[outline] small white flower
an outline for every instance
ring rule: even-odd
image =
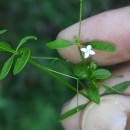
[[[92,49],[91,51],[92,47],[93,46],[89,45],[85,48],[81,48],[80,50],[85,53],[84,56],[84,58],[88,58],[90,55],[94,55],[95,53]]]

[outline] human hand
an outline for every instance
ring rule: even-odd
[[[117,64],[115,68],[112,73],[117,76],[122,75],[124,76],[121,78],[116,76],[108,79],[105,82],[111,86],[115,85],[124,81],[130,80],[130,23],[129,25],[130,18],[130,7],[127,7],[119,9],[105,12],[87,19],[82,21],[81,42],[94,41],[92,40],[104,41],[112,43],[116,45],[117,51],[113,53],[109,53],[96,50],[96,54],[91,58],[94,60],[101,66]],[[130,87],[124,93],[124,95],[110,95],[102,97],[100,105],[95,105],[94,103],[90,103],[85,109],[84,112],[80,112],[66,119],[62,122],[65,129],[66,130],[107,130],[130,130],[130,119],[129,121],[130,106],[129,101],[130,103]],[[80,56],[76,47],[73,46],[68,48],[58,50],[61,56],[73,63],[78,63],[81,61]],[[73,37],[78,34],[78,23],[64,30],[58,35],[58,39],[64,39],[68,40],[73,41]],[[77,106],[76,102],[77,98],[75,97],[63,106],[62,113],[63,113]],[[79,95],[79,103],[82,104],[88,102],[87,99]],[[104,90],[100,88],[100,93],[103,93]],[[126,62],[127,60],[127,64],[122,62]],[[123,63],[124,64],[119,64],[119,63]]]

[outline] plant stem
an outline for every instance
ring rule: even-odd
[[[79,111],[78,106],[79,106],[79,102],[78,97],[79,97],[78,93],[79,89],[79,79],[77,79],[77,111]]]
[[[77,89],[71,85],[69,84],[64,80],[56,75],[45,67],[42,66],[36,62],[30,59],[29,61],[30,63],[31,64],[37,68],[43,71],[44,72],[45,72],[50,75],[63,84],[73,91],[76,92],[77,92]],[[89,97],[85,94],[79,91],[78,92],[78,93],[87,98]]]
[[[32,59],[36,59],[47,60],[58,60],[58,58],[56,57],[43,57],[31,56]]]
[[[80,7],[79,20],[79,28],[78,33],[78,37],[77,41],[78,39],[77,47],[78,45],[78,50],[81,58],[84,66],[86,70],[86,76],[88,72],[88,69],[86,65],[86,62],[84,58],[80,49],[80,46],[81,42],[80,44],[81,38],[81,27],[82,23],[81,25],[82,19],[83,6],[83,2],[84,1],[80,0]]]
[[[80,0],[80,7],[79,20],[79,28],[78,37],[79,43],[80,41],[81,30],[81,26],[82,16],[82,0]],[[80,46],[80,42],[79,44],[78,42],[79,46]]]
[[[82,61],[84,61],[84,59],[82,53],[80,49],[80,45],[81,33],[81,28],[82,14],[82,0],[80,0],[80,7],[79,20],[79,24],[78,37],[77,41],[78,40],[77,46],[78,44],[78,48]]]
[[[75,76],[68,75],[60,72],[56,71],[46,67],[44,67],[45,69],[57,74],[62,75],[66,77],[68,77],[77,80],[78,78],[74,77]],[[45,59],[57,59],[52,57],[41,57],[41,59],[44,59],[45,58]],[[34,57],[34,59],[36,58],[36,59],[39,59],[39,57]],[[33,57],[31,57],[32,59]],[[58,58],[57,58],[58,59]]]

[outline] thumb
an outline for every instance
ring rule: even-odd
[[[103,41],[109,42],[115,44],[117,51],[113,53],[110,53],[96,50],[96,56],[95,54],[92,58],[100,65],[110,65],[119,63],[130,60],[130,23],[129,25],[130,17],[130,6],[127,7],[105,12],[82,21],[81,36],[81,42],[85,42],[94,40]],[[58,50],[61,56],[73,63],[78,63],[81,61],[80,56],[78,52],[78,50],[76,46],[72,46],[64,49],[60,49]],[[77,23],[70,27],[60,32],[57,38],[60,39],[64,39],[68,40],[73,41],[73,37],[77,35],[78,34],[78,30],[79,24]]]
[[[95,103],[90,103],[85,109],[82,114],[82,122],[81,124],[82,130],[108,130],[106,129],[113,130],[128,130],[130,127],[130,125],[128,121],[130,109],[130,105],[128,105],[129,100],[130,102],[130,98],[129,96],[117,95],[108,95],[103,97],[102,96],[100,105],[96,105]]]

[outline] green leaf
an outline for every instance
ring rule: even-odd
[[[80,64],[76,65],[73,69],[73,71],[74,75],[81,79],[86,79],[87,77],[86,73],[86,69],[83,64]]]
[[[111,76],[111,72],[105,69],[98,69],[94,71],[93,70],[92,77],[92,78],[99,79],[105,79],[110,77]]]
[[[14,55],[10,57],[5,63],[1,71],[0,78],[0,80],[6,77],[6,76],[9,72],[11,68],[14,58]]]
[[[121,92],[116,89],[112,87],[111,87],[108,85],[104,83],[101,83],[101,84],[106,90],[106,92],[110,92],[109,91],[116,93],[118,93],[121,94],[119,93]]]
[[[112,52],[116,51],[116,47],[112,44],[106,42],[98,41],[91,41],[93,42],[88,42],[83,44],[84,46],[91,45],[92,47],[93,48],[99,50],[105,51],[108,52]]]
[[[110,94],[117,93],[121,93],[125,90],[130,86],[130,81],[125,81],[125,82],[118,84],[112,87],[114,90],[110,89],[107,90],[103,93],[106,94]],[[116,90],[118,92],[113,91]]]
[[[10,45],[8,43],[1,41],[0,42],[0,51],[5,51],[13,53],[17,52],[16,51],[12,49]]]
[[[74,45],[73,43],[67,40],[58,40],[60,39],[53,41],[49,43],[47,43],[47,47],[52,48],[50,49],[55,49],[64,48]]]
[[[29,59],[30,55],[30,49],[26,47],[25,47],[21,49],[20,52],[22,55],[21,57],[17,59],[13,70],[14,75],[18,74],[25,66]]]
[[[100,96],[98,90],[95,86],[91,86],[87,88],[86,91],[89,99],[96,103],[97,104],[101,103],[100,102]]]
[[[0,30],[0,35],[8,31],[5,29],[4,30]]]
[[[83,104],[81,105],[76,107],[68,111],[59,117],[59,121],[61,121],[73,115],[86,107],[87,104]]]
[[[17,50],[28,40],[32,39],[37,40],[37,37],[35,36],[29,36],[25,37],[21,40],[16,49]]]

